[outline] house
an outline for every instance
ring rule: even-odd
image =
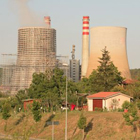
[[[123,101],[127,101],[131,102],[129,101],[133,98],[125,94],[118,92],[100,92],[98,93],[97,93],[87,96],[88,107],[88,111],[94,111],[96,107],[97,108],[103,108],[101,109],[107,108],[105,109],[109,110],[117,108],[121,108],[123,103],[125,102]]]

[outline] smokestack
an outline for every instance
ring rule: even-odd
[[[46,25],[47,23],[47,28],[51,28],[51,21],[50,16],[45,16],[44,18]]]
[[[82,43],[82,69],[81,76],[82,78],[86,76],[88,64],[89,54],[89,16],[83,16],[83,28]]]

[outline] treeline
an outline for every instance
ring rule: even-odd
[[[2,68],[0,68],[0,86],[2,83]]]
[[[140,69],[130,69],[132,79],[135,79],[136,80],[140,79]]]

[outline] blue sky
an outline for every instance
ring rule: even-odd
[[[51,16],[51,24],[53,29],[54,27],[57,31],[57,55],[61,54],[62,55],[68,55],[71,57],[70,51],[71,53],[72,45],[75,44],[76,46],[76,58],[81,59],[82,41],[82,16],[86,15],[90,16],[90,27],[99,26],[118,26],[127,27],[127,51],[129,63],[130,68],[140,68],[140,62],[139,64],[140,56],[140,0],[81,0],[28,0],[28,7],[31,12],[35,15],[37,20],[43,21],[43,16],[47,15]],[[18,28],[23,26],[22,22],[23,22],[27,15],[18,11],[20,10],[16,5],[15,0],[0,0],[0,53],[17,53],[17,38]],[[18,0],[21,1],[26,1],[24,0]]]

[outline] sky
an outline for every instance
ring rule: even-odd
[[[56,29],[57,33],[57,55],[69,55],[69,59],[71,57],[72,44],[76,46],[76,58],[81,60],[82,48],[82,16],[90,16],[90,27],[101,26],[119,26],[127,28],[127,52],[129,63],[130,68],[132,69],[136,68],[140,68],[140,62],[139,64],[140,56],[140,0],[0,0],[0,54],[4,53],[9,54],[16,54],[17,52],[18,33],[18,29],[24,26],[44,26],[43,21],[44,16],[51,16],[51,27]]]

